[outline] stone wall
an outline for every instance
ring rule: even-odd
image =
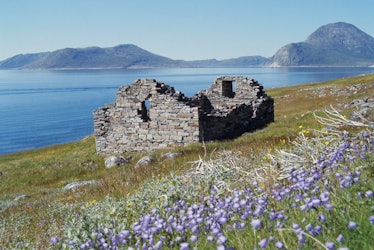
[[[209,90],[203,91],[191,98],[185,97],[184,94],[165,84],[152,79],[138,79],[129,86],[121,86],[117,94],[115,103],[102,107],[94,112],[94,132],[96,140],[96,149],[99,154],[119,154],[131,151],[149,151],[175,145],[186,145],[192,142],[207,141],[218,139],[234,138],[246,132],[261,127],[274,120],[273,100],[264,93],[262,88],[257,81],[243,77],[220,77],[214,82]]]
[[[237,77],[225,76],[217,78],[210,88],[202,93],[206,98],[205,104],[200,110],[200,139],[206,141],[218,139],[228,139],[237,137],[244,133],[263,127],[267,124],[274,121],[274,116],[273,99],[267,96],[263,90],[263,88],[256,80],[243,77]]]

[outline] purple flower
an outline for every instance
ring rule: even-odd
[[[259,216],[263,214],[265,213],[263,212],[265,212],[263,207],[261,206],[257,206],[254,212],[254,215]]]
[[[328,210],[332,210],[334,207],[334,205],[327,203],[329,204],[325,204],[325,209]]]
[[[180,244],[180,250],[189,250],[189,243],[185,242],[184,242]]]
[[[219,229],[215,227],[211,229],[212,234],[216,236],[216,237],[221,233],[220,229]]]
[[[224,244],[227,240],[227,239],[224,235],[220,235],[218,238],[217,242],[220,244]]]
[[[234,229],[237,230],[242,229],[240,228],[240,224],[238,221],[234,223],[233,226]]]
[[[252,219],[251,224],[252,228],[255,229],[261,229],[262,225],[262,220],[260,219]]]
[[[284,244],[282,242],[278,241],[275,243],[275,247],[278,249],[283,249],[284,248]]]
[[[306,241],[306,239],[304,235],[305,234],[298,234],[298,242],[302,245],[304,245]]]
[[[200,232],[200,227],[197,225],[193,226],[191,229],[192,233],[197,234],[201,233]]]
[[[276,223],[275,228],[280,229],[278,228],[283,228],[284,226],[284,224],[279,221],[276,221]]]
[[[344,241],[344,236],[341,234],[340,233],[336,240],[341,243]]]
[[[335,249],[335,245],[334,242],[326,242],[326,244],[325,245],[328,250],[334,250]]]
[[[311,202],[313,206],[320,206],[321,204],[321,200],[317,198],[313,198]]]
[[[154,249],[162,249],[163,245],[163,242],[162,241],[158,241],[154,246]]]
[[[296,202],[302,201],[303,197],[303,195],[301,194],[296,194],[294,199],[295,199]]]
[[[245,220],[250,216],[250,212],[249,214],[247,211],[243,213],[240,217],[241,220]]]
[[[326,221],[326,215],[322,213],[322,214],[319,215],[318,218],[319,221],[324,222]]]
[[[374,224],[374,216],[369,216],[369,220],[371,224]]]
[[[269,220],[272,221],[276,219],[277,217],[277,213],[275,212],[270,212],[269,215]]]
[[[348,226],[349,229],[355,229],[357,227],[357,223],[352,221],[349,221]]]
[[[268,243],[268,242],[267,238],[265,238],[261,240],[258,244],[260,247],[264,249],[265,247],[266,249],[266,247]]]
[[[130,235],[130,231],[126,230],[124,230],[119,233],[125,238],[129,237]]]
[[[197,242],[198,238],[196,235],[192,235],[190,238],[190,241],[193,243]]]
[[[176,227],[176,231],[181,232],[185,229],[184,228],[183,225],[178,224]]]
[[[307,224],[305,228],[306,228],[307,231],[311,232],[314,228],[312,224],[310,223],[308,224]]]
[[[52,238],[51,236],[50,243],[50,244],[55,245],[59,242],[58,238],[54,236]]]
[[[278,211],[277,214],[277,218],[280,220],[285,220],[286,219],[284,215],[284,211],[282,210],[280,211]]]
[[[239,209],[241,205],[240,204],[236,202],[237,203],[234,203],[232,207],[233,207],[234,210],[238,210]]]
[[[369,190],[365,192],[365,196],[368,198],[372,198],[374,196],[373,191]]]
[[[301,211],[305,212],[306,211],[308,210],[308,205],[306,204],[304,204],[300,206]]]
[[[218,220],[219,223],[222,224],[226,224],[227,222],[227,218],[223,217],[220,217]]]
[[[318,225],[314,227],[314,231],[317,235],[318,234],[322,231],[322,226]]]

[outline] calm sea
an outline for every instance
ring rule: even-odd
[[[0,70],[0,154],[6,154],[28,149],[34,149],[49,145],[65,143],[78,140],[93,133],[92,111],[106,104],[114,101],[116,91],[120,85],[127,85],[139,78],[154,78],[174,87],[190,97],[200,90],[209,88],[216,77],[224,75],[241,75],[256,79],[267,88],[322,81],[362,74],[374,73],[374,68],[209,68],[197,69],[149,69],[127,70],[100,70],[90,71],[82,70],[76,71]]]

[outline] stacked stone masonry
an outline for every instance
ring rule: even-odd
[[[246,132],[252,131],[274,121],[274,113],[273,100],[264,93],[263,88],[257,81],[243,77],[222,76],[218,78],[208,90],[202,91],[191,97],[187,97],[172,87],[152,79],[138,79],[129,86],[121,86],[117,93],[115,103],[104,106],[94,112],[94,131],[97,152],[104,155],[117,154],[133,151],[150,151],[176,145],[186,145],[193,142],[198,142],[234,138]]]

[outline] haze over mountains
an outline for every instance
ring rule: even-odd
[[[181,60],[174,60],[163,56],[157,55],[131,44],[120,45],[108,48],[93,47],[83,48],[67,48],[50,52],[17,55],[0,62],[0,69],[103,69],[126,68],[162,68],[185,67],[242,67],[265,66],[275,67],[284,66],[370,66],[374,65],[374,38],[350,24],[341,22],[321,26],[303,42],[287,44],[278,50],[272,58],[267,58],[260,56],[245,56],[236,58],[221,60],[212,59],[206,60],[187,61]]]

